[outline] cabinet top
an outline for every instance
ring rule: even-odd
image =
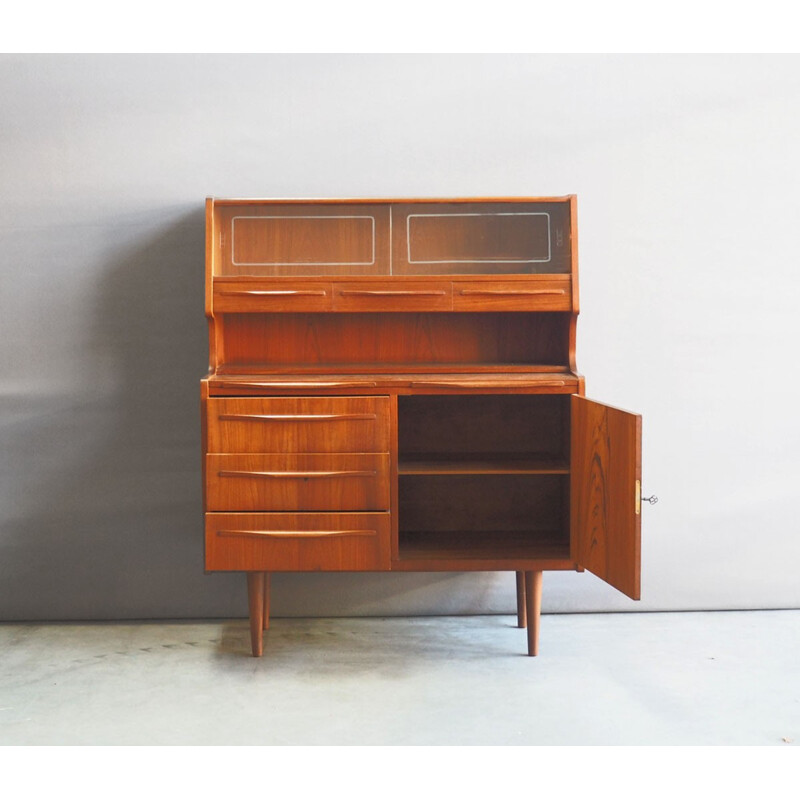
[[[557,196],[540,196],[532,197],[524,196],[502,197],[414,198],[309,198],[222,198],[211,196],[207,197],[207,202],[217,205],[242,205],[279,204],[365,204],[430,203],[543,203],[574,202],[578,197],[574,194]]]

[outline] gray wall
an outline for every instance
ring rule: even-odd
[[[644,511],[643,602],[635,605],[588,574],[547,574],[545,611],[798,607],[800,431],[795,409],[798,278],[796,231],[800,177],[800,61],[797,57],[417,56],[4,56],[0,58],[0,229],[2,286],[0,400],[0,618],[9,619],[241,616],[246,611],[242,577],[202,574],[198,382],[207,365],[203,293],[203,201],[206,196],[470,196],[578,193],[579,197],[582,308],[577,355],[590,396],[643,413],[645,491],[660,494],[660,505]],[[514,578],[494,574],[468,575],[279,575],[273,593],[276,614],[373,614],[511,611]]]

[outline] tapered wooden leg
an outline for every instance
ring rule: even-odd
[[[258,657],[262,655],[263,649],[263,625],[265,572],[247,572],[247,578],[251,641],[253,656]]]
[[[524,575],[525,591],[525,600],[527,619],[528,656],[534,656],[538,655],[538,646],[542,590],[542,571],[526,571]]]
[[[263,573],[264,577],[263,600],[263,621],[262,626],[263,630],[267,630],[269,628],[270,620],[270,593],[271,573]]]
[[[525,628],[526,626],[525,588],[524,572],[518,571],[516,575],[517,607],[518,628]]]

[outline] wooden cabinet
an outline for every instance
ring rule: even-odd
[[[537,654],[542,571],[587,569],[635,600],[640,596],[641,417],[586,399],[575,361],[578,286],[575,197],[503,200],[207,201],[206,312],[209,324],[210,372],[201,382],[206,569],[247,572],[253,653],[260,656],[269,607],[269,573],[279,571],[506,571],[516,573],[519,622],[528,628],[528,653]]]

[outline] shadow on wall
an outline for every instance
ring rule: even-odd
[[[29,484],[16,502],[17,511],[3,535],[2,612],[5,619],[85,619],[176,616],[212,614],[216,604],[203,585],[198,380],[207,368],[206,329],[203,313],[204,215],[201,207],[153,235],[158,219],[106,223],[103,235],[116,250],[102,269],[92,318],[83,334],[89,345],[74,357],[78,387],[68,398],[48,396],[15,433],[24,437],[32,459],[26,465]],[[125,238],[132,244],[121,250],[117,240]]]
[[[116,252],[103,266],[92,321],[83,335],[90,343],[75,359],[78,389],[68,397],[22,398],[8,451],[30,454],[22,468],[26,474],[0,539],[0,617],[9,620],[188,618],[245,616],[247,610],[245,582],[240,574],[206,576],[203,570],[199,381],[207,368],[207,330],[203,310],[204,280],[204,212],[200,207],[153,235],[153,229],[164,220],[155,213],[142,224],[107,223],[105,234]],[[488,583],[477,589],[470,577],[472,608],[463,608],[466,575],[339,575],[279,575],[274,582],[273,614],[380,614],[396,603],[399,613],[464,613],[484,611]],[[131,245],[120,250],[121,226]]]

